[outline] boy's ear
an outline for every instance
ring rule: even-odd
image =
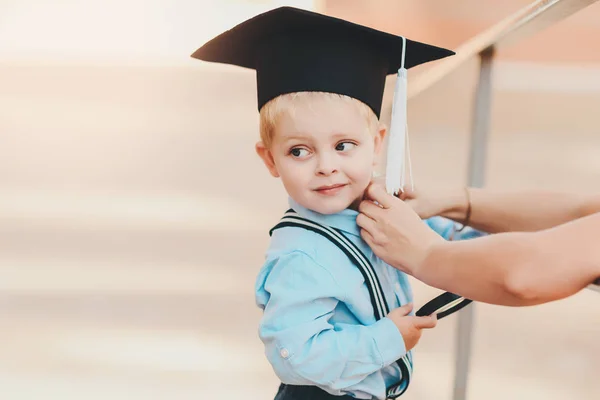
[[[387,133],[387,128],[385,124],[380,124],[374,138],[374,147],[375,153],[378,157],[380,155],[382,147],[383,147],[384,140]]]
[[[280,176],[277,170],[271,151],[266,147],[262,141],[256,143],[255,148],[256,152],[261,158],[272,176],[277,178]]]

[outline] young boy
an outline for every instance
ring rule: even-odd
[[[357,208],[370,181],[386,132],[379,120],[385,77],[400,67],[403,39],[341,20],[292,8],[284,7],[255,17],[218,36],[199,49],[193,56],[206,61],[228,63],[257,70],[261,141],[255,147],[270,173],[281,180],[288,194],[291,209],[272,231],[272,239],[256,283],[256,302],[265,311],[258,331],[269,360],[282,383],[275,399],[381,399],[398,397],[407,389],[412,369],[411,350],[419,340],[422,329],[436,326],[436,316],[412,316],[411,291],[406,276],[377,258],[362,239],[356,222]],[[453,54],[447,50],[406,40],[406,68]]]

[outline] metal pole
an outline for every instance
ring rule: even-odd
[[[468,186],[473,187],[480,187],[484,185],[487,148],[490,124],[492,88],[492,63],[495,50],[491,47],[480,53],[480,73],[475,96],[470,149],[468,176]],[[471,347],[475,304],[473,304],[458,313],[457,339],[455,369],[455,376],[453,400],[466,400],[467,392],[468,375],[471,355]]]

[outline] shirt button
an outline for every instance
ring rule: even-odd
[[[398,293],[399,292],[401,291],[401,287],[399,283],[397,281],[395,285],[395,289]]]
[[[289,356],[289,351],[286,349],[284,348],[280,350],[280,354],[282,358],[287,359]]]

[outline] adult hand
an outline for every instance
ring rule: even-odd
[[[409,188],[405,188],[398,197],[411,207],[422,219],[427,219],[436,216],[442,216],[464,220],[468,203],[465,188],[457,188],[445,190],[419,189],[412,190]],[[372,183],[385,187],[385,177],[380,176],[373,178]]]
[[[453,190],[431,190],[415,189],[417,190],[405,189],[398,197],[412,208],[422,219],[427,219],[436,216],[443,216],[464,218],[468,201],[465,190],[461,188]]]
[[[416,213],[403,201],[388,194],[382,186],[371,182],[365,193],[365,198],[359,205],[359,214],[357,218],[357,223],[361,228],[361,235],[376,255],[390,265],[404,272],[413,275],[435,245],[444,243],[443,239],[426,225]]]

